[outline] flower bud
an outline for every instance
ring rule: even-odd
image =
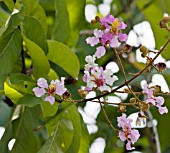
[[[79,95],[83,98],[85,98],[89,92],[85,90],[79,89],[78,90]]]
[[[95,17],[96,22],[99,22],[100,21],[100,17],[98,16]]]
[[[136,102],[136,98],[131,98],[130,101],[131,104],[135,104]]]
[[[142,52],[148,52],[148,50],[146,46],[141,46],[140,48],[140,52],[144,53]]]
[[[166,64],[162,62],[159,62],[156,66],[158,73],[162,73],[162,71],[166,70]]]
[[[120,103],[119,106],[118,111],[122,113],[126,112],[126,105]]]
[[[132,51],[132,46],[128,45],[130,44],[125,44],[123,50],[124,52],[128,52]]]
[[[165,16],[159,23],[160,28],[168,28],[168,24],[170,21],[170,17],[169,16]]]
[[[63,94],[63,98],[66,99],[70,98],[71,96],[70,92],[68,90]]]

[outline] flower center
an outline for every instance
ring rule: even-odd
[[[49,84],[48,91],[48,95],[53,95],[54,97],[56,89],[56,85],[55,84],[51,84],[50,86]]]
[[[112,24],[112,28],[111,29],[113,33],[117,33],[118,32],[118,28],[120,24],[121,23],[117,20],[114,20]]]
[[[94,81],[97,86],[99,87],[104,85],[104,80],[102,79],[96,78]]]

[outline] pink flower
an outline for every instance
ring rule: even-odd
[[[118,37],[119,35],[119,39],[122,43],[122,41],[127,41],[127,37],[128,38],[126,34],[119,33]]]
[[[105,55],[106,50],[105,47],[101,46],[100,46],[96,48],[95,56],[98,58],[100,58]]]
[[[43,100],[50,102],[52,104],[54,104],[55,100],[55,96],[54,98],[55,95],[60,95],[60,96],[64,94],[66,92],[66,88],[64,88],[64,79],[66,78],[62,77],[61,79],[61,83],[59,80],[54,80],[56,81],[52,80],[50,84],[51,85],[48,85],[47,80],[46,80],[43,78],[39,78],[37,82],[38,87],[33,88],[33,91],[36,96],[37,97],[41,97],[46,94],[47,94],[46,98]]]
[[[119,136],[122,141],[127,141],[126,145],[126,149],[129,150],[136,149],[133,147],[131,147],[131,143],[133,144],[139,139],[140,135],[138,131],[138,130],[133,129],[132,131],[131,126],[132,119],[126,118],[126,114],[122,114],[122,116],[117,118],[118,124],[118,126],[122,128],[123,129],[119,131]]]
[[[160,96],[156,97],[154,95],[154,90],[156,89],[152,88],[149,88],[147,84],[145,84],[143,89],[143,93],[146,93],[147,95],[146,103],[149,104],[150,103],[154,106],[158,107],[158,110],[160,114],[168,113],[168,111],[167,107],[162,107],[162,106],[164,103],[164,98]]]
[[[86,88],[86,90],[92,90],[94,87],[94,89],[98,89],[102,92],[104,91],[108,91],[110,92],[111,90],[110,85],[111,87],[114,82],[114,81],[118,80],[117,76],[114,76],[112,71],[110,70],[103,70],[103,68],[101,67],[94,67],[96,68],[92,67],[94,68],[89,69],[89,71],[84,71],[83,81],[87,83]]]

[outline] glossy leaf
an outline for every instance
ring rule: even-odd
[[[66,4],[65,0],[55,0],[55,11],[56,9],[55,15],[54,32],[52,38],[53,39],[54,39],[61,42],[66,44],[69,38],[70,30],[69,21],[69,17]]]
[[[74,77],[77,77],[79,73],[80,66],[79,61],[77,57],[70,48],[63,44],[59,42],[55,41],[48,41],[49,51],[48,56],[47,54],[48,59],[62,68],[69,74]]]
[[[42,27],[40,23],[36,18],[28,16],[25,16],[22,24],[22,31],[25,36],[30,40],[40,47],[45,53],[45,55],[48,51],[48,46],[46,40],[44,29]]]
[[[41,104],[42,113],[45,119],[45,117],[51,117],[55,115],[58,109],[58,103],[54,103],[52,106],[49,102],[45,102]]]
[[[41,48],[36,44],[32,41],[25,37],[24,36],[24,40],[25,42],[31,57],[34,69],[33,70],[33,74],[36,79],[40,78],[41,77],[46,77],[49,71],[50,67],[48,60],[45,54]]]
[[[19,30],[17,30],[11,34],[8,35],[0,38],[0,42],[1,46],[0,47],[0,74],[6,74],[8,73],[13,69],[14,65],[19,57],[21,52],[21,46],[22,38]],[[4,65],[6,66],[1,66]]]
[[[64,117],[60,119],[56,126],[53,134],[46,142],[43,146],[38,153],[65,153],[65,152],[71,144],[73,137],[73,127],[71,121],[66,118],[63,116]]]

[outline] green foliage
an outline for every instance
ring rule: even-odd
[[[48,59],[62,68],[69,74],[74,77],[77,77],[79,73],[80,66],[79,61],[76,56],[70,48],[63,44],[59,42],[51,40],[52,41],[48,41],[49,51],[48,56],[47,54]]]

